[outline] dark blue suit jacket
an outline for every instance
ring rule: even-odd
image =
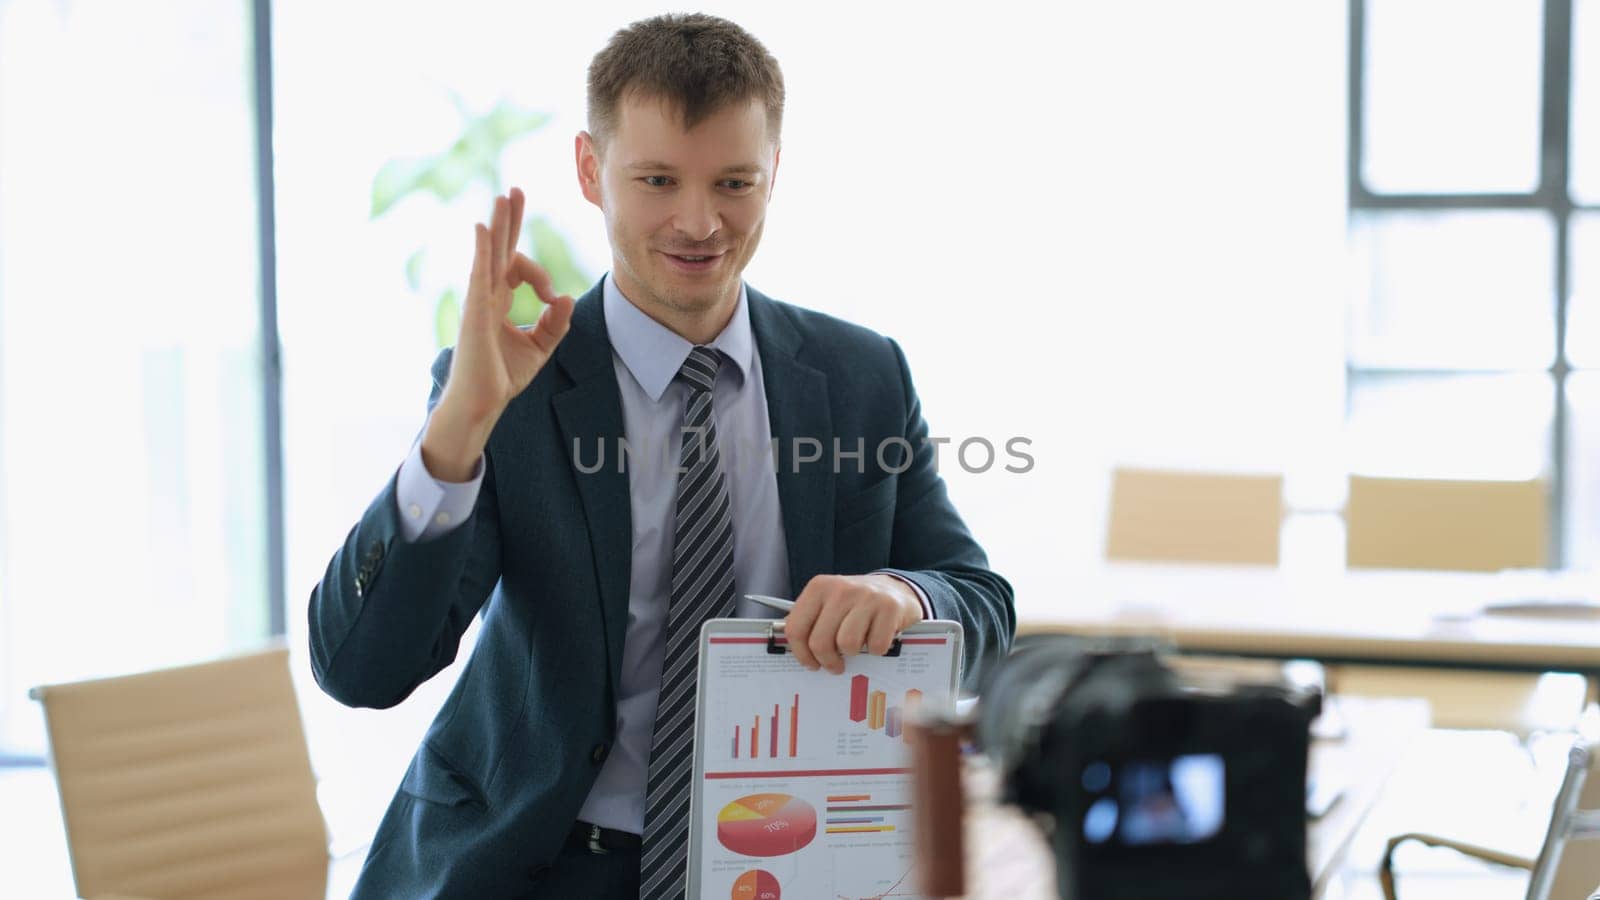
[[[485,621],[472,657],[426,735],[375,835],[355,896],[498,898],[524,895],[532,872],[556,857],[615,737],[615,700],[627,623],[632,535],[628,477],[611,464],[590,475],[579,472],[571,457],[576,441],[591,468],[599,439],[613,450],[625,429],[598,285],[577,302],[569,331],[550,362],[510,405],[488,441],[484,481],[472,518],[438,539],[412,544],[401,538],[393,478],[338,549],[309,602],[310,648],[314,674],[324,691],[349,706],[392,707],[453,660],[465,627],[481,611]],[[780,439],[778,485],[794,597],[815,574],[893,570],[923,587],[938,617],[960,621],[966,630],[965,674],[970,686],[985,662],[1008,648],[1015,624],[1011,587],[994,572],[947,497],[905,359],[896,343],[861,327],[768,298],[749,288],[748,307],[762,364],[773,437]],[[794,438],[815,438],[825,450],[821,462],[794,465]],[[847,452],[865,438],[865,473],[848,457],[837,473],[831,459],[835,436]],[[889,451],[882,469],[874,448],[901,437],[915,453],[908,468]],[[435,362],[431,410],[449,371],[449,350]]]

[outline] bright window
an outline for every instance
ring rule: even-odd
[[[0,747],[35,755],[43,750],[42,720],[25,691],[33,685],[177,664],[260,641],[268,632],[266,515],[253,104],[248,4],[193,0],[152,4],[77,3],[19,0],[0,7],[0,433]]]

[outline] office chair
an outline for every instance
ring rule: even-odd
[[[329,862],[326,829],[316,798],[314,778],[284,648],[205,663],[133,675],[35,688],[30,694],[43,706],[77,894],[92,899],[114,895],[159,900],[280,900],[324,897]]]
[[[1347,565],[1352,569],[1379,568],[1474,571],[1543,567],[1546,563],[1547,485],[1540,480],[1507,482],[1426,480],[1351,476],[1345,513],[1347,528]],[[1430,702],[1435,728],[1509,731],[1524,739],[1534,732],[1572,728],[1583,706],[1585,689],[1581,678],[1378,666],[1343,666],[1329,668],[1330,690],[1353,695],[1426,697]]]
[[[1113,471],[1105,556],[1110,560],[1255,564],[1275,567],[1279,559],[1279,537],[1282,521],[1282,477],[1278,475],[1251,475],[1170,471],[1117,467]]]
[[[1350,568],[1386,568],[1492,572],[1507,569],[1544,567],[1547,560],[1547,485],[1542,481],[1476,481],[1411,479],[1351,476],[1345,514],[1347,525],[1347,563]]]
[[[1530,874],[1526,900],[1545,900],[1580,896],[1600,879],[1600,854],[1588,847],[1581,853],[1568,844],[1600,838],[1600,777],[1596,777],[1600,756],[1592,743],[1580,737],[1570,750],[1565,774],[1553,806],[1548,828],[1537,857],[1531,858],[1430,834],[1412,833],[1398,835],[1388,841],[1379,869],[1379,876],[1386,900],[1397,900],[1397,886],[1391,860],[1396,848],[1407,841],[1416,841],[1431,846],[1449,848],[1473,857],[1494,863],[1528,870]]]
[[[1113,471],[1105,551],[1106,558],[1112,561],[1278,565],[1282,509],[1282,476],[1115,467]],[[1235,658],[1179,656],[1169,661],[1192,675],[1272,680],[1283,673],[1282,662]]]

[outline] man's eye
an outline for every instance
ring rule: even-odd
[[[655,187],[663,187],[667,186],[670,180],[667,176],[652,175],[650,176],[644,176],[643,180],[650,186]]]
[[[734,190],[741,190],[752,186],[751,182],[735,179],[731,179],[724,182],[725,185]]]

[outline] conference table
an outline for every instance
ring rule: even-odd
[[[1325,663],[1391,665],[1519,672],[1564,672],[1580,674],[1595,684],[1600,672],[1600,573],[1534,570],[1474,573],[1373,570],[1299,571],[1264,567],[1111,563],[1093,571],[1061,579],[1054,596],[1018,598],[1018,634],[1065,633],[1108,636],[1143,635],[1159,637],[1183,653],[1282,659],[1310,659]]]

